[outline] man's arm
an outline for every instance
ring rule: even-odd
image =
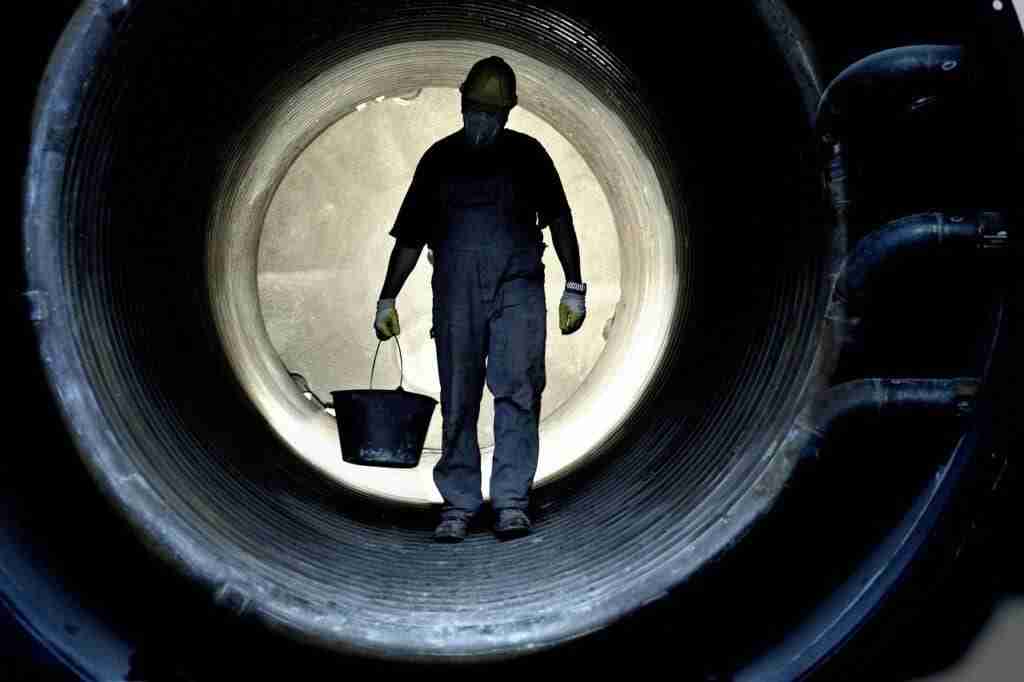
[[[409,247],[400,242],[396,241],[390,256],[388,268],[384,284],[379,297],[381,300],[396,298],[412,270],[414,269],[424,245]]]
[[[580,267],[580,257],[578,241],[571,218],[563,216],[554,220],[550,225],[550,230],[554,248],[563,268],[567,282],[577,282],[582,283]]]

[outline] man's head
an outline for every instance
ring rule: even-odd
[[[466,139],[473,147],[486,147],[495,141],[507,122],[509,112],[517,103],[515,75],[510,66],[498,56],[492,56],[476,62],[471,69],[465,81],[459,88],[462,95],[462,109]]]

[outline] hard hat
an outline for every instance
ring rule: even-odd
[[[515,75],[510,66],[499,56],[492,56],[474,63],[466,79],[459,88],[464,100],[484,110],[499,112],[514,107],[517,103]]]

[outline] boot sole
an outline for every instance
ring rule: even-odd
[[[527,527],[512,527],[510,528],[494,529],[495,534],[502,539],[522,537],[528,535],[531,530]]]
[[[434,536],[435,541],[445,543],[455,543],[463,541],[466,537],[469,529],[467,528],[465,532],[452,531],[450,529],[438,532],[436,530]]]

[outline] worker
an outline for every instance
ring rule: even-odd
[[[433,269],[431,281],[433,297],[432,317],[441,389],[442,455],[432,474],[444,502],[434,537],[439,543],[464,540],[471,522],[483,508],[481,466],[477,430],[484,380],[494,397],[494,448],[490,495],[498,538],[521,537],[532,530],[527,503],[538,463],[538,431],[542,392],[545,387],[546,310],[542,229],[548,226],[567,281],[558,309],[561,333],[577,332],[585,318],[586,284],[581,280],[579,248],[567,199],[556,168],[543,146],[534,137],[505,128],[510,110],[517,104],[515,74],[502,58],[494,56],[475,62],[460,88],[463,128],[435,142],[421,157],[390,233],[396,239],[377,306],[374,328],[381,341],[401,333],[395,299],[426,244]]]

